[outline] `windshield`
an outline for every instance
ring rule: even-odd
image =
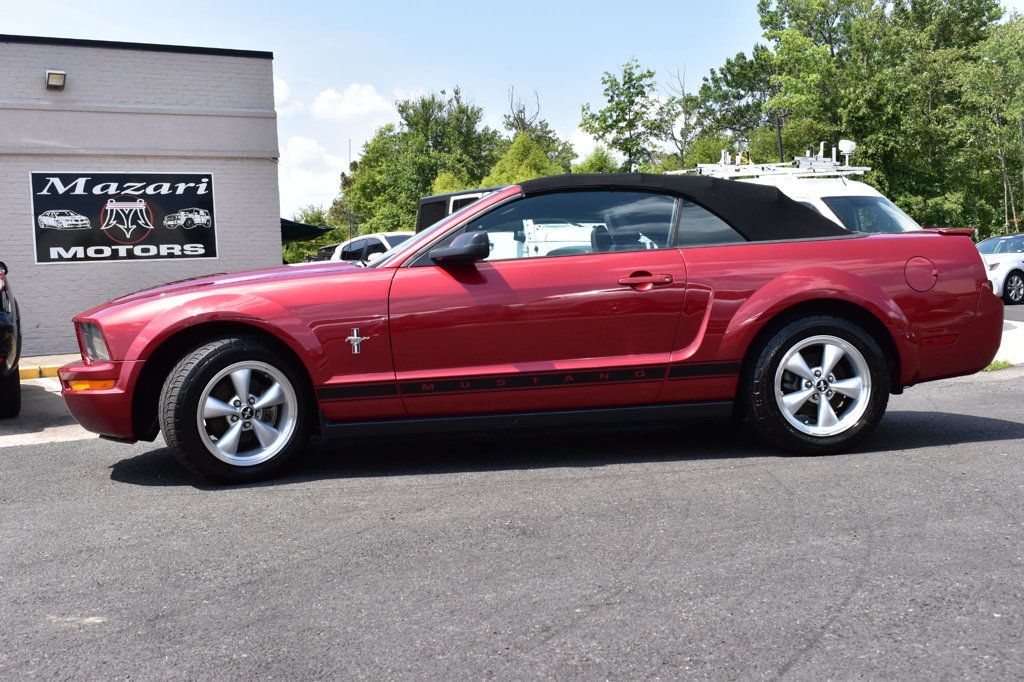
[[[386,240],[391,247],[393,248],[409,239],[411,235],[391,235],[386,237]]]
[[[884,197],[862,196],[834,196],[821,199],[849,230],[864,233],[896,233],[922,230],[921,226],[894,204]]]
[[[983,254],[1015,254],[1024,253],[1024,234],[1017,236],[991,238],[977,245],[979,252]]]
[[[434,232],[457,220],[477,202],[475,201],[470,204],[449,215],[442,218],[420,232],[406,238],[401,242],[381,255],[379,259],[368,265],[368,267],[380,267],[386,265],[402,255],[416,251],[420,245],[428,242],[434,238]],[[485,195],[481,199],[495,193],[491,192]]]

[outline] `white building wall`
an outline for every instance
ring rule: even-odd
[[[100,47],[77,44],[25,44],[0,35],[0,260],[6,261],[22,313],[25,355],[73,352],[77,349],[70,317],[116,296],[168,281],[214,273],[276,265],[281,263],[276,120],[273,105],[272,62],[268,55],[198,54],[123,48],[116,43]],[[213,173],[218,258],[55,264],[35,264],[30,179],[32,171],[85,173],[135,171]],[[47,69],[66,71],[68,87],[62,92],[45,90],[44,80]]]

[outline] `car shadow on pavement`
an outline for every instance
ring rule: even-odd
[[[305,458],[283,477],[251,486],[271,486],[325,479],[419,475],[567,467],[598,467],[617,464],[648,463],[786,456],[758,441],[748,430],[727,421],[685,423],[672,428],[614,428],[551,432],[476,433],[449,437],[411,437],[322,442],[312,439]],[[888,413],[874,435],[854,452],[879,454],[894,451],[966,443],[1005,441],[1024,438],[1024,423],[979,416],[931,412],[895,411]],[[211,487],[185,470],[165,448],[157,448],[115,463],[111,468],[111,480],[134,485]]]
[[[52,428],[75,425],[76,421],[67,410],[59,393],[50,391],[38,383],[21,381],[22,405],[20,414],[16,418],[0,420],[0,436],[29,434]]]

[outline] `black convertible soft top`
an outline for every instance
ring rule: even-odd
[[[702,176],[629,173],[577,174],[544,177],[519,183],[525,196],[576,189],[641,190],[677,195],[701,205],[724,220],[750,241],[763,241],[848,236],[853,234],[810,208],[791,199],[775,187]]]

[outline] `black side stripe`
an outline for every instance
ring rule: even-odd
[[[371,398],[397,396],[399,391],[394,383],[377,383],[375,384],[357,384],[340,386],[322,387],[317,390],[319,400],[346,400],[360,398]]]
[[[669,379],[694,378],[738,374],[740,370],[740,362],[716,362],[718,363],[686,364],[681,364],[673,366],[669,372]]]
[[[410,397],[440,394],[485,392],[582,385],[639,383],[672,379],[685,379],[736,375],[740,369],[740,362],[682,364],[673,366],[659,365],[630,368],[504,375],[481,377],[430,379],[403,382],[399,385],[388,383],[357,384],[338,386],[322,387],[317,390],[318,398],[323,401],[394,397],[401,395]]]
[[[650,366],[632,369],[596,370],[512,375],[477,378],[435,380],[424,380],[401,383],[401,391],[402,395],[416,395],[460,392],[506,390],[538,388],[606,383],[626,383],[659,381],[664,379],[668,366]]]

